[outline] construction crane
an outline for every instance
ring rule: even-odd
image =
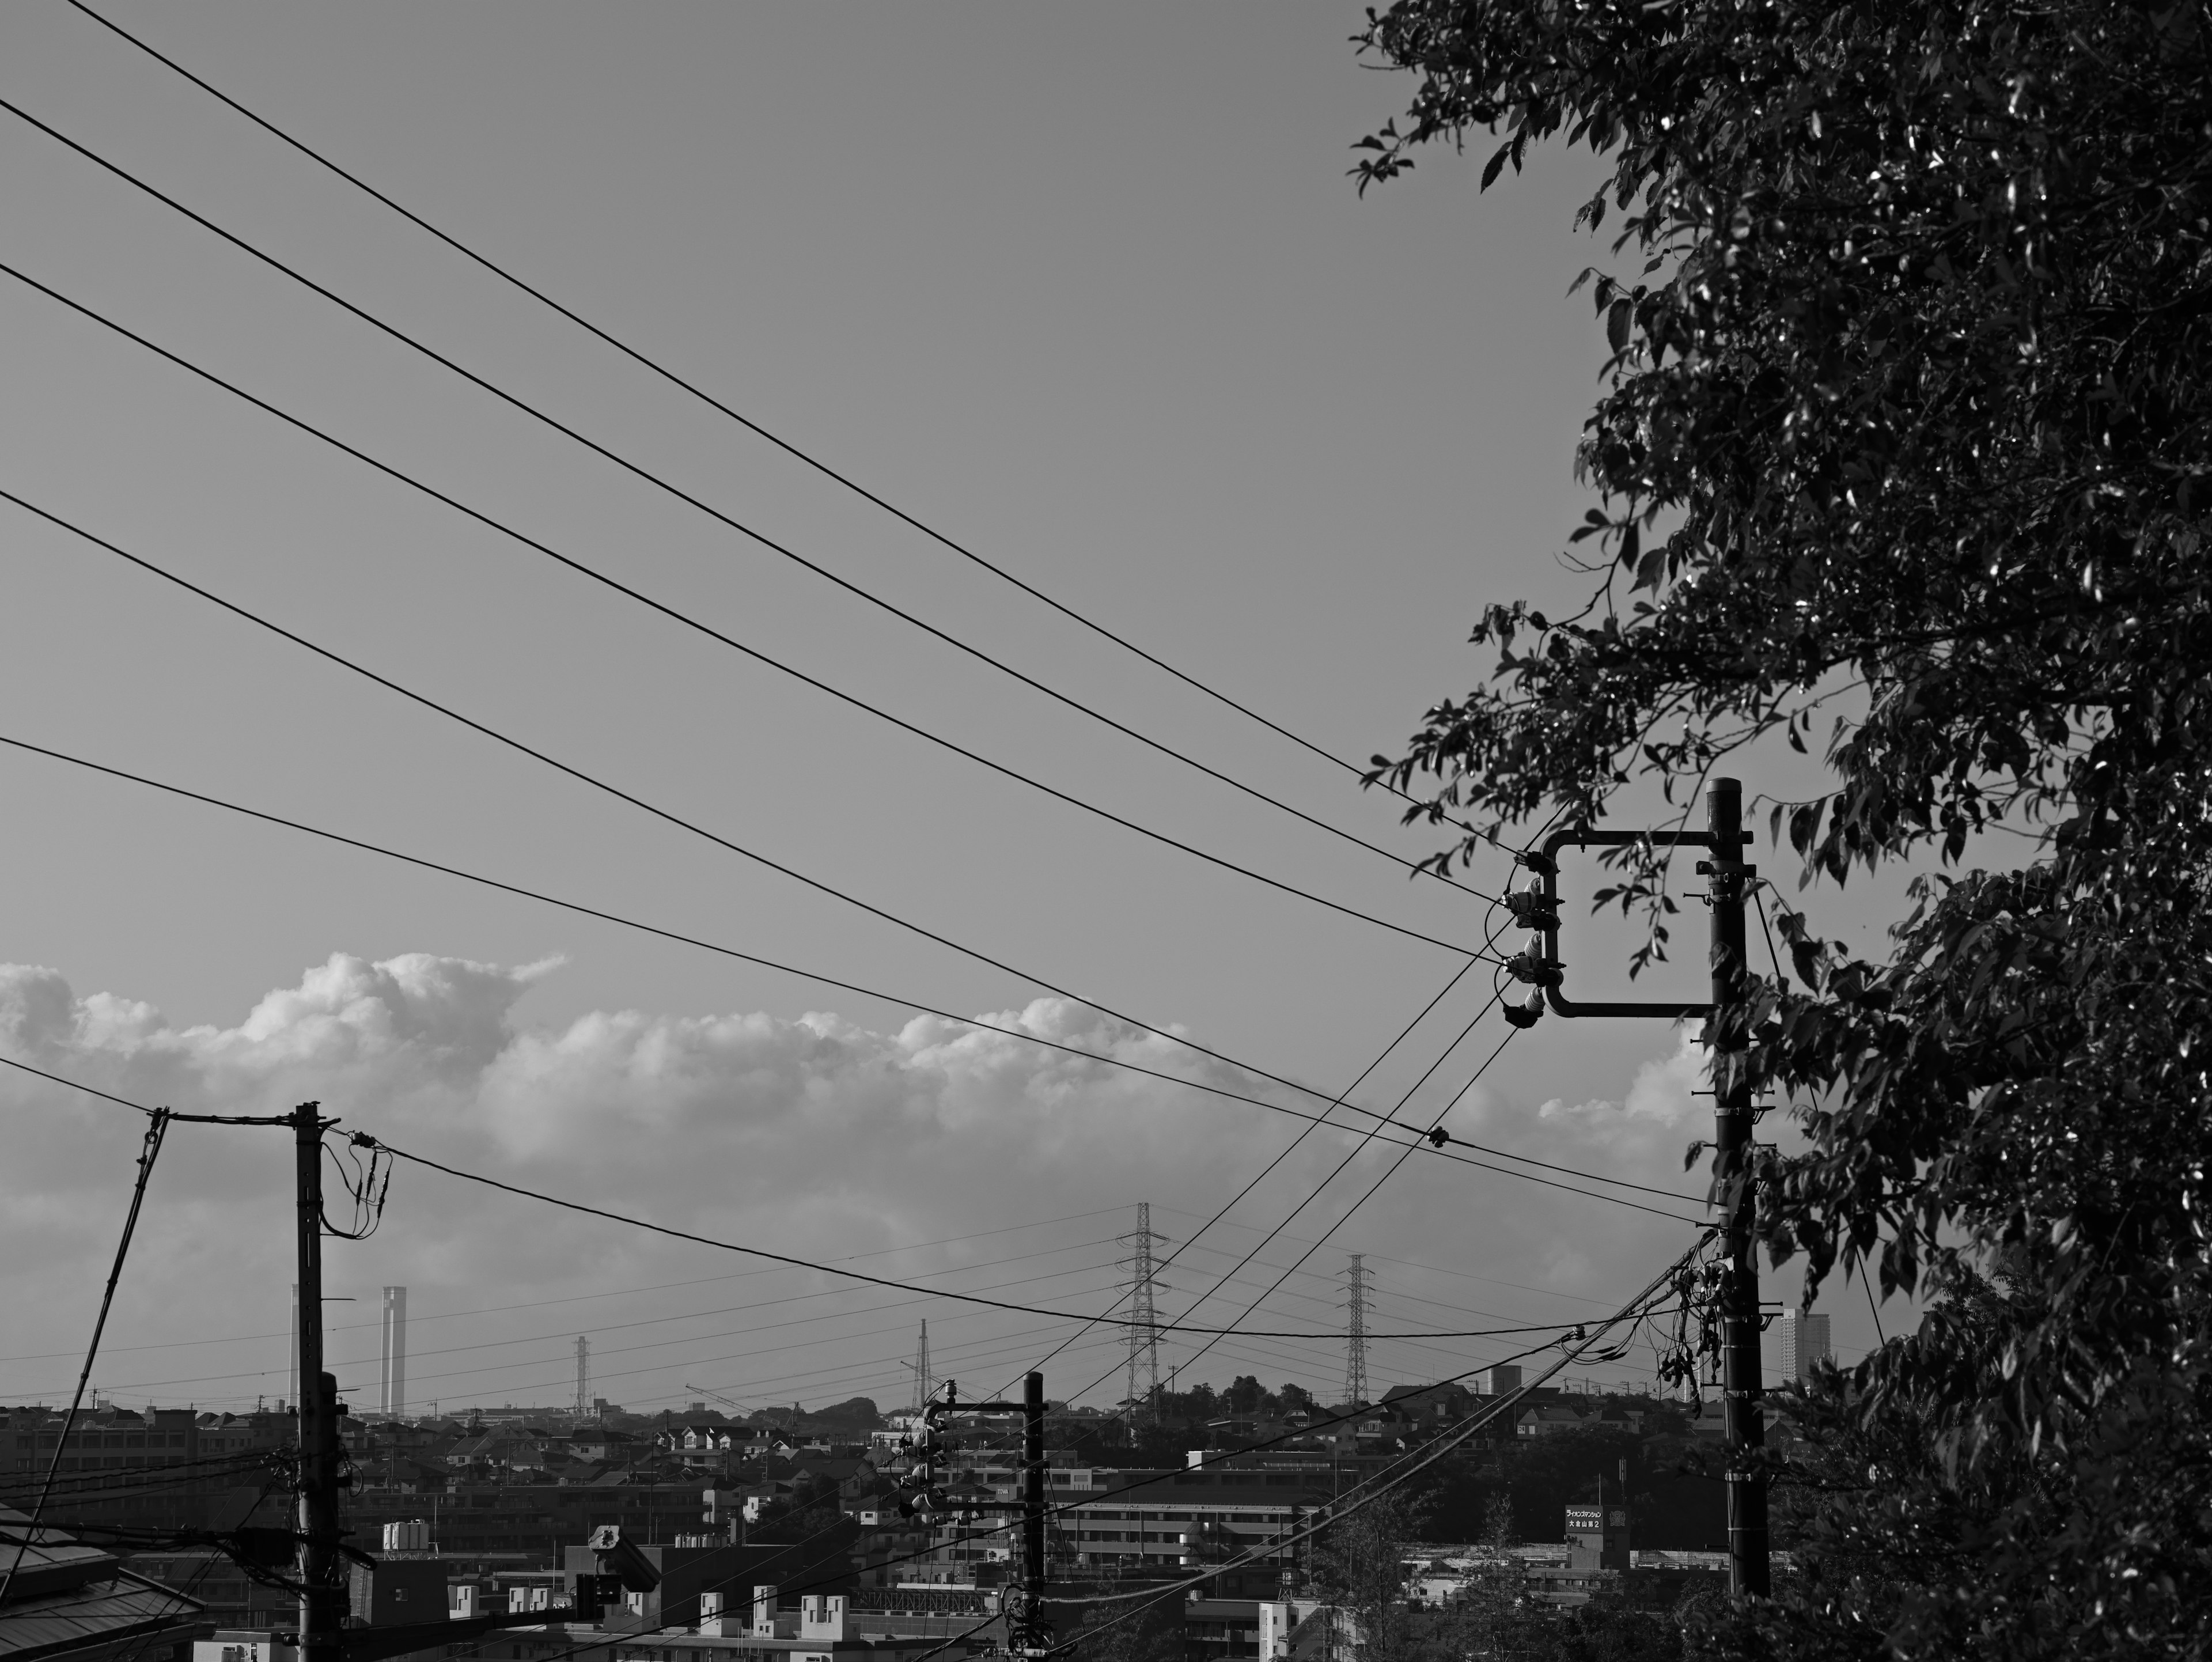
[[[719,1402],[741,1416],[748,1415],[754,1411],[738,1401],[721,1393],[690,1385],[687,1382],[683,1386],[684,1390]]]

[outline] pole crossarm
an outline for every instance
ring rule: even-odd
[[[1567,846],[1626,847],[1647,843],[1661,846],[1714,849],[1712,839],[1706,832],[1682,831],[1607,831],[1570,828],[1555,831],[1543,843],[1544,867],[1539,869],[1540,889],[1555,921],[1541,931],[1544,955],[1556,963],[1560,962],[1558,875],[1559,852]],[[1545,989],[1547,1001],[1553,1012],[1564,1018],[1651,1018],[1670,1020],[1711,1015],[1710,1001],[1577,1001],[1566,996],[1563,983]],[[1743,833],[1742,843],[1752,842],[1752,833]]]

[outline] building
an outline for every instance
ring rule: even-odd
[[[1520,1366],[1510,1364],[1498,1364],[1483,1370],[1477,1375],[1477,1391],[1480,1395],[1493,1397],[1509,1394],[1521,1388],[1522,1373]]]
[[[264,1413],[244,1415],[197,1415],[189,1409],[131,1410],[105,1404],[76,1415],[65,1443],[56,1450],[65,1415],[44,1406],[0,1409],[0,1497],[15,1501],[34,1494],[49,1463],[56,1463],[53,1512],[85,1523],[148,1528],[234,1528],[249,1520],[273,1471],[267,1458],[293,1441],[292,1415]]]
[[[1617,1499],[1595,1505],[1568,1505],[1565,1512],[1565,1531],[1570,1551],[1568,1568],[1626,1570],[1632,1564],[1630,1513],[1625,1502]]]
[[[184,1662],[204,1612],[198,1602],[131,1570],[116,1556],[48,1526],[32,1531],[27,1514],[0,1506],[0,1574],[9,1580],[5,1602],[0,1604],[0,1662]]]
[[[1761,1365],[1765,1383],[1770,1385],[1787,1385],[1808,1379],[1817,1365],[1832,1358],[1830,1316],[1798,1308],[1786,1310],[1761,1335]]]
[[[683,1662],[914,1662],[949,1648],[948,1643],[988,1615],[980,1609],[961,1614],[856,1604],[846,1595],[804,1596],[795,1614],[778,1610],[773,1586],[756,1586],[750,1621],[724,1611],[729,1608],[720,1601],[692,1633],[647,1635],[636,1641],[615,1641],[610,1662],[670,1662],[672,1641],[683,1653]],[[993,1635],[1003,1645],[1002,1624],[994,1623],[970,1641],[980,1649]]]
[[[1521,1437],[1545,1436],[1573,1432],[1599,1422],[1597,1413],[1560,1403],[1550,1403],[1526,1409],[1517,1417],[1515,1432]]]

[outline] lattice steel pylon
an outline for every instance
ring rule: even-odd
[[[1116,1239],[1131,1251],[1118,1266],[1129,1273],[1127,1311],[1127,1385],[1125,1404],[1132,1423],[1141,1410],[1157,1409],[1159,1383],[1158,1294],[1172,1290],[1158,1281],[1158,1265],[1154,1246],[1168,1244],[1168,1238],[1151,1229],[1149,1202],[1138,1203],[1137,1229]]]
[[[1369,1401],[1366,1362],[1366,1324],[1370,1286],[1362,1254],[1351,1254],[1346,1276],[1347,1324],[1346,1366],[1343,1399],[1347,1405],[1358,1406]]]

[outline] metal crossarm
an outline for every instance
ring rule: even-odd
[[[1567,828],[1554,832],[1546,840],[1541,851],[1550,869],[1540,871],[1540,891],[1555,920],[1557,916],[1559,854],[1565,846],[1626,847],[1645,842],[1662,846],[1712,849],[1711,838],[1706,832],[1683,831],[1631,831]],[[1561,1017],[1644,1017],[1674,1020],[1711,1014],[1710,1001],[1607,1001],[1580,1002],[1567,996],[1563,983],[1543,989],[1550,1008]],[[1556,963],[1561,961],[1559,924],[1555,922],[1541,931],[1544,956]],[[1745,832],[1743,841],[1749,843],[1753,836]]]

